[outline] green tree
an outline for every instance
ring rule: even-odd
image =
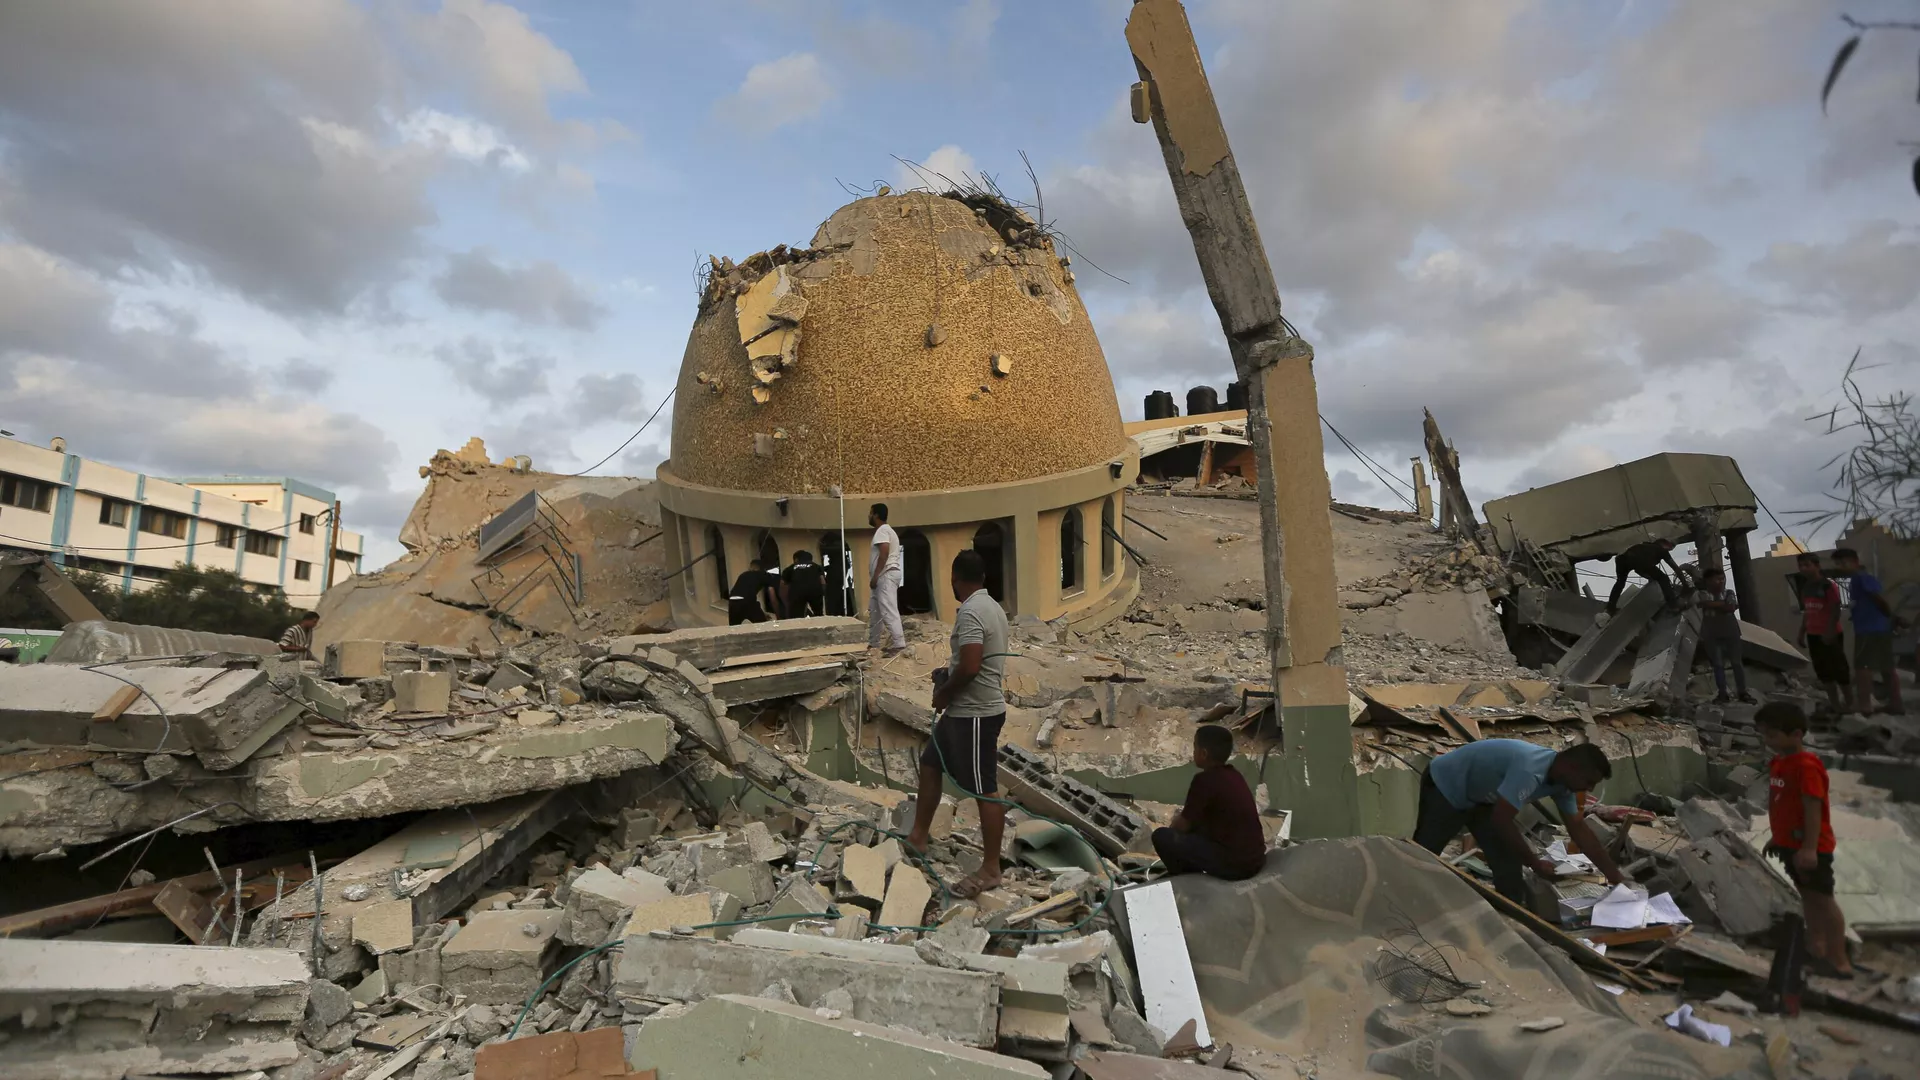
[[[84,571],[71,572],[69,576],[108,619],[120,622],[276,639],[299,615],[279,592],[262,594],[250,590],[243,579],[229,570],[184,565],[167,573],[166,577],[148,590],[122,595],[118,582]],[[0,624],[27,629],[59,629],[64,623],[33,595],[19,589],[0,599]]]

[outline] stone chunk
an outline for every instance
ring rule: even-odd
[[[328,679],[362,679],[386,675],[385,664],[386,641],[360,639],[337,642],[328,645],[325,650],[322,671]]]
[[[754,861],[766,863],[775,862],[785,858],[789,853],[788,845],[774,836],[767,824],[762,821],[751,821],[745,826],[742,833],[751,857]]]
[[[774,898],[776,885],[772,870],[766,863],[756,861],[729,868],[708,878],[706,884],[737,897],[745,907],[766,903]]]
[[[706,674],[690,663],[683,660],[675,667],[675,671],[693,688],[703,694],[708,694],[712,692],[712,683]]]
[[[669,931],[676,927],[695,927],[714,922],[727,921],[737,917],[740,909],[739,899],[728,894],[698,892],[678,896],[636,907],[623,930],[623,936],[629,938],[657,931]],[[716,937],[715,928],[696,931],[701,937]],[[716,904],[716,895],[725,898]]]
[[[599,699],[617,703],[634,701],[640,697],[644,686],[652,676],[651,670],[644,665],[626,660],[613,660],[594,667],[582,680],[583,688]]]
[[[528,686],[535,682],[537,678],[535,674],[512,662],[502,661],[495,669],[485,685],[487,690],[501,695],[517,687]]]
[[[877,921],[880,926],[903,927],[915,927],[921,925],[925,910],[932,897],[932,890],[923,873],[916,868],[903,862],[895,866],[890,877],[887,893]]]
[[[660,832],[661,822],[651,810],[628,809],[622,812],[621,818],[615,832],[615,841],[621,848],[630,850],[643,846],[649,842]]]
[[[681,1015],[648,1020],[634,1040],[628,1059],[638,1066],[659,1069],[662,1078],[697,1077],[701,1080],[793,1080],[798,1077],[843,1077],[849,1080],[888,1077],[939,1077],[943,1080],[1043,1080],[1051,1074],[1034,1063],[854,1019],[825,1017],[809,1007],[732,994],[709,997]],[[779,1053],[761,1053],[763,1047],[779,1047]]]
[[[317,711],[330,720],[344,723],[363,702],[362,692],[357,685],[339,685],[304,674],[300,680],[300,695]]]
[[[393,675],[394,705],[396,712],[445,714],[450,708],[453,685],[453,674],[447,671],[403,671]]]
[[[442,985],[450,992],[464,994],[472,1001],[484,1004],[524,1003],[545,977],[556,934],[566,914],[561,909],[492,911],[476,913],[441,951]],[[523,931],[529,925],[535,930],[531,935]]]
[[[353,916],[352,933],[354,942],[363,946],[376,955],[409,948],[414,944],[412,900],[400,899],[368,905]]]
[[[562,943],[595,947],[605,942],[610,933],[622,925],[623,916],[637,907],[670,899],[672,894],[661,879],[637,880],[615,874],[604,867],[596,866],[583,873],[570,885],[565,909],[566,917],[557,935]]]
[[[998,976],[976,972],[951,970],[918,964],[904,965],[682,937],[646,936],[628,938],[616,968],[615,990],[623,996],[646,996],[678,1001],[698,1001],[720,994],[755,994],[778,980],[791,989],[800,1005],[814,1007],[831,991],[844,989],[852,999],[850,1018],[977,1047],[995,1046],[1000,998]],[[771,937],[818,943],[833,940],[770,932]],[[788,1075],[806,1075],[795,1069]]]
[[[854,900],[878,906],[884,901],[887,887],[887,873],[884,855],[875,848],[848,844],[841,852],[841,877],[851,888]]]
[[[365,976],[359,981],[350,993],[352,1001],[358,1005],[372,1006],[386,997],[388,990],[388,978],[384,971],[377,969]]]
[[[757,925],[774,930],[789,930],[798,919],[822,917],[830,910],[831,897],[825,890],[795,875],[777,896],[768,912],[768,916],[792,916],[792,918],[769,918]]]
[[[354,1002],[350,992],[326,979],[314,979],[309,981],[309,992],[306,1017],[308,1021],[323,1030],[346,1019],[352,1012]]]

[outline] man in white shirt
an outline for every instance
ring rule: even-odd
[[[884,643],[887,656],[905,650],[906,644],[898,604],[898,592],[903,580],[903,564],[898,535],[887,523],[888,507],[881,502],[870,507],[869,524],[875,531],[871,539],[870,568],[869,648],[880,648]]]

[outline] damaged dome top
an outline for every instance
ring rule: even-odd
[[[712,259],[679,376],[669,470],[684,482],[727,489],[789,493],[818,493],[835,484],[858,493],[904,492],[1020,481],[1106,463],[1127,451],[1111,376],[1065,259],[1056,254],[1052,238],[1021,211],[990,195],[914,191],[860,199],[833,213],[806,248],[777,247],[742,261]]]

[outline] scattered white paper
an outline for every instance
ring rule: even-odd
[[[1683,1004],[1674,1012],[1664,1018],[1669,1027],[1705,1041],[1715,1043],[1723,1047],[1731,1047],[1731,1030],[1729,1026],[1703,1020],[1694,1015],[1692,1006]]]
[[[1678,907],[1670,894],[1665,892],[1649,897],[1647,920],[1649,925],[1687,924],[1691,921]]]
[[[1555,873],[1562,875],[1594,874],[1598,872],[1597,867],[1587,855],[1575,853],[1568,853],[1565,839],[1556,839],[1546,850],[1545,855],[1555,863]]]
[[[1645,889],[1637,886],[1622,884],[1614,887],[1592,910],[1590,921],[1592,926],[1610,929],[1638,929],[1647,925],[1649,905]]]
[[[1598,980],[1594,980],[1594,985],[1603,991],[1615,996],[1622,996],[1626,991],[1626,987],[1607,982]]]
[[[1604,956],[1607,950],[1607,946],[1603,943],[1597,943],[1583,938],[1579,940],[1592,951],[1599,955]]]

